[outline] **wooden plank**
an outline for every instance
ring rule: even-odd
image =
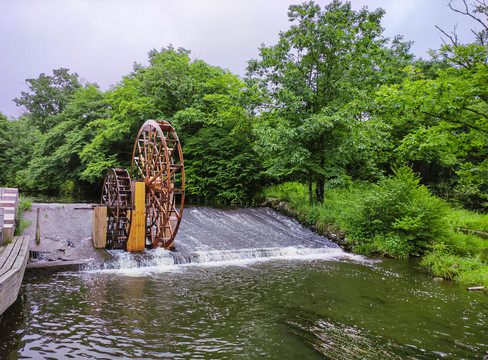
[[[3,246],[4,241],[3,236],[4,218],[4,208],[1,208],[0,206],[0,247]]]
[[[16,258],[20,252],[22,244],[22,240],[19,240],[19,238],[15,238],[13,242],[13,247],[11,252],[1,268],[0,269],[0,278],[13,267],[14,261],[15,263]]]
[[[140,181],[135,181],[131,184],[134,202],[134,209],[132,213],[131,225],[129,237],[127,243],[127,251],[145,251],[145,227],[146,223],[145,210],[145,183]]]
[[[13,226],[15,224],[5,224],[3,230],[3,239],[4,243],[7,241],[12,239],[14,235],[14,231]]]
[[[0,276],[0,314],[2,314],[17,298],[23,278],[28,258],[29,244],[29,237],[16,237],[13,242],[14,244],[13,249],[10,253],[10,258],[14,259],[11,269]],[[18,247],[19,251],[15,252]],[[21,245],[19,248],[17,244]]]
[[[18,194],[18,189],[16,188],[3,188],[3,193],[6,194]]]
[[[18,202],[18,194],[4,193],[2,196],[2,201],[12,201],[16,203]]]
[[[5,248],[0,257],[0,269],[3,268],[3,267],[13,250],[14,246],[14,242],[10,242]]]
[[[16,207],[16,202],[12,200],[6,200],[2,198],[0,201],[0,206],[3,207]]]
[[[468,287],[467,290],[470,291],[483,291],[485,290],[484,286],[475,286],[473,287]]]
[[[12,270],[18,270],[25,266],[25,262],[28,257],[27,255],[29,251],[29,247],[30,245],[29,241],[25,241],[25,237],[21,237],[22,239],[22,243],[20,251],[12,267]]]
[[[4,214],[4,224],[13,224],[15,221],[15,214]]]
[[[40,208],[37,208],[36,219],[36,230],[35,241],[36,245],[39,245],[40,243],[40,224],[41,220],[40,215]]]
[[[97,206],[93,208],[92,221],[92,236],[93,244],[95,248],[105,248],[106,244],[107,220],[107,206]]]

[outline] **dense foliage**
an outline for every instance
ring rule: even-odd
[[[409,51],[410,44],[398,36],[393,39],[384,38],[381,23],[383,9],[354,11],[350,3],[336,0],[322,7],[313,1],[289,7],[290,28],[280,33],[276,45],[260,47],[258,59],[249,60],[246,79],[241,79],[228,71],[191,58],[190,51],[171,47],[148,52],[148,65],[135,64],[132,72],[105,93],[95,85],[81,81],[78,75],[64,68],[53,70],[52,75],[41,74],[37,79],[27,79],[28,89],[13,101],[27,110],[19,119],[8,120],[0,115],[0,183],[34,191],[73,192],[84,190],[97,194],[107,169],[113,167],[130,167],[132,148],[138,129],[146,119],[166,120],[174,125],[182,142],[188,181],[188,194],[199,202],[226,204],[246,204],[268,182],[295,180],[307,183],[309,202],[323,202],[325,188],[345,185],[352,180],[379,181],[396,167],[407,166],[420,176],[418,182],[428,185],[438,196],[473,209],[486,210],[488,188],[487,81],[487,50],[481,33],[476,36],[478,43],[445,45],[433,53],[430,61],[415,59]],[[486,15],[486,9],[477,7],[474,13]]]

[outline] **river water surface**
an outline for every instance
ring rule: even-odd
[[[0,328],[0,359],[332,359],[484,359],[488,354],[488,296],[483,293],[473,293],[454,283],[433,281],[412,261],[377,260],[343,253],[337,246],[301,227],[296,222],[267,209],[220,210],[205,208],[185,209],[184,220],[176,241],[177,252],[151,251],[141,256],[112,251],[113,260],[106,264],[90,267],[80,272],[59,273],[48,278],[30,275],[24,280],[19,299],[4,315]]]

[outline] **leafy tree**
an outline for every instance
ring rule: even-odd
[[[145,67],[139,64],[134,64],[134,71],[126,77],[106,95],[108,104],[111,109],[107,118],[89,123],[96,129],[97,134],[91,143],[84,147],[81,155],[82,161],[87,166],[81,176],[85,180],[90,182],[101,181],[105,175],[105,169],[112,167],[129,167],[132,155],[132,150],[135,138],[141,125],[146,119],[169,120],[173,123],[172,116],[179,118],[180,128],[177,120],[174,125],[179,130],[189,126],[194,127],[193,132],[199,131],[204,121],[205,104],[202,99],[206,94],[216,92],[212,79],[226,75],[225,71],[219,68],[212,67],[201,61],[191,61],[188,51],[181,48],[177,50],[170,46],[159,51],[153,50],[149,52],[149,66]],[[177,115],[181,110],[182,114]]]
[[[488,7],[484,1],[478,0],[469,6],[467,2],[463,0],[464,8],[458,9],[450,2],[449,6],[453,11],[472,18],[482,25],[482,31],[471,30],[475,36],[475,44],[460,45],[456,32],[449,33],[439,28],[451,43],[443,46],[437,51],[431,51],[433,67],[428,68],[415,66],[407,69],[408,76],[402,84],[385,87],[378,92],[377,107],[381,118],[390,128],[392,145],[390,161],[409,162],[422,176],[424,182],[433,186],[436,191],[447,198],[453,198],[472,208],[480,208],[488,206],[488,126],[487,65],[488,45],[486,47]],[[436,70],[432,77],[432,69]]]
[[[7,180],[5,176],[7,172],[8,166],[8,160],[5,155],[8,148],[8,133],[9,123],[7,118],[4,114],[0,112],[0,184],[4,184]]]
[[[47,119],[56,125],[39,136],[28,167],[18,172],[18,176],[24,179],[26,187],[32,190],[45,191],[63,190],[70,193],[81,186],[80,175],[84,168],[81,163],[79,155],[84,146],[92,141],[95,134],[94,129],[86,124],[104,118],[108,109],[104,96],[96,86],[89,85],[75,93],[70,103],[65,106],[64,112],[53,115],[49,115]]]
[[[422,255],[426,250],[430,250],[435,242],[446,235],[448,226],[445,216],[448,209],[444,201],[432,195],[426,186],[420,185],[420,178],[414,174],[411,169],[404,167],[394,170],[394,175],[385,178],[373,186],[371,192],[363,201],[357,222],[357,227],[353,230],[360,245],[354,250],[361,250],[366,252],[377,251],[402,258],[406,258],[412,255]]]
[[[19,173],[23,170],[27,168],[29,162],[33,156],[34,149],[40,135],[39,131],[32,123],[31,118],[27,116],[23,116],[16,120],[8,121],[4,120],[0,120],[0,125],[4,130],[0,135],[0,182],[8,186],[16,186],[21,188],[25,188],[25,181]]]
[[[259,159],[254,152],[249,138],[242,132],[232,133],[233,124],[229,122],[221,126],[211,126],[200,129],[197,134],[188,140],[183,151],[185,155],[186,171],[188,175],[187,192],[200,202],[215,204],[228,204],[237,205],[248,204],[260,186],[262,178],[262,169]]]
[[[146,67],[136,64],[132,73],[124,77],[120,83],[106,94],[106,100],[110,109],[106,118],[96,119],[87,125],[97,133],[92,141],[85,145],[80,155],[84,168],[80,176],[85,181],[92,183],[101,182],[106,174],[106,169],[112,167],[130,167],[133,145],[139,129],[146,119],[167,120],[175,127],[182,143],[187,173],[188,193],[197,197],[200,201],[218,203],[243,203],[248,201],[253,190],[260,184],[256,181],[261,175],[261,170],[257,165],[257,156],[252,148],[251,118],[245,107],[245,84],[234,75],[223,69],[209,65],[202,61],[190,59],[190,52],[182,48],[175,50],[172,46],[149,52],[149,65]]]
[[[371,12],[366,9],[353,11],[349,2],[334,0],[322,10],[319,5],[313,2],[290,6],[288,15],[291,22],[295,23],[287,32],[281,32],[277,45],[260,48],[260,60],[251,60],[248,65],[249,84],[259,84],[266,100],[260,110],[263,114],[257,130],[260,140],[257,145],[268,154],[271,174],[279,176],[295,176],[308,180],[310,191],[312,182],[316,183],[316,200],[322,202],[325,180],[341,179],[349,156],[345,143],[352,144],[348,139],[356,123],[363,120],[361,113],[356,113],[346,119],[339,114],[345,105],[355,99],[368,97],[379,84],[398,81],[398,67],[406,65],[410,58],[408,54],[409,44],[401,42],[400,38],[395,38],[391,47],[387,48],[388,39],[381,36],[383,30],[379,24],[384,12],[381,8]]]
[[[445,45],[438,54],[447,60],[451,67],[437,71],[437,79],[426,79],[418,69],[410,68],[408,77],[403,84],[384,87],[379,91],[377,102],[381,117],[391,128],[392,138],[394,146],[391,154],[394,161],[407,162],[411,163],[416,171],[420,172],[424,181],[437,187],[438,191],[444,191],[445,196],[455,196],[471,207],[480,207],[488,192],[488,164],[487,160],[488,150],[488,130],[487,63],[488,47],[474,44],[466,46]]]
[[[19,106],[25,106],[34,123],[43,133],[57,124],[50,122],[54,119],[49,115],[54,115],[62,112],[74,95],[82,86],[76,73],[70,74],[69,69],[62,68],[53,70],[53,76],[47,76],[42,72],[37,79],[25,79],[29,86],[29,91],[21,91],[21,97],[13,100]]]

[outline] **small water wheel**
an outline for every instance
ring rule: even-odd
[[[130,237],[131,228],[134,206],[134,195],[132,191],[135,181],[144,182],[145,186],[145,233],[144,244],[149,248],[162,247],[169,249],[173,247],[175,237],[180,224],[184,205],[185,187],[185,177],[183,159],[180,141],[173,127],[167,122],[159,122],[152,120],[147,120],[141,127],[134,145],[130,177],[126,170],[118,169],[112,169],[108,172],[103,189],[101,204],[107,206],[107,248],[125,248]]]
[[[129,217],[128,212],[131,208],[131,185],[128,171],[123,169],[110,169],[106,177],[103,188],[101,203],[107,206],[107,248],[124,248],[128,237],[129,227]]]

